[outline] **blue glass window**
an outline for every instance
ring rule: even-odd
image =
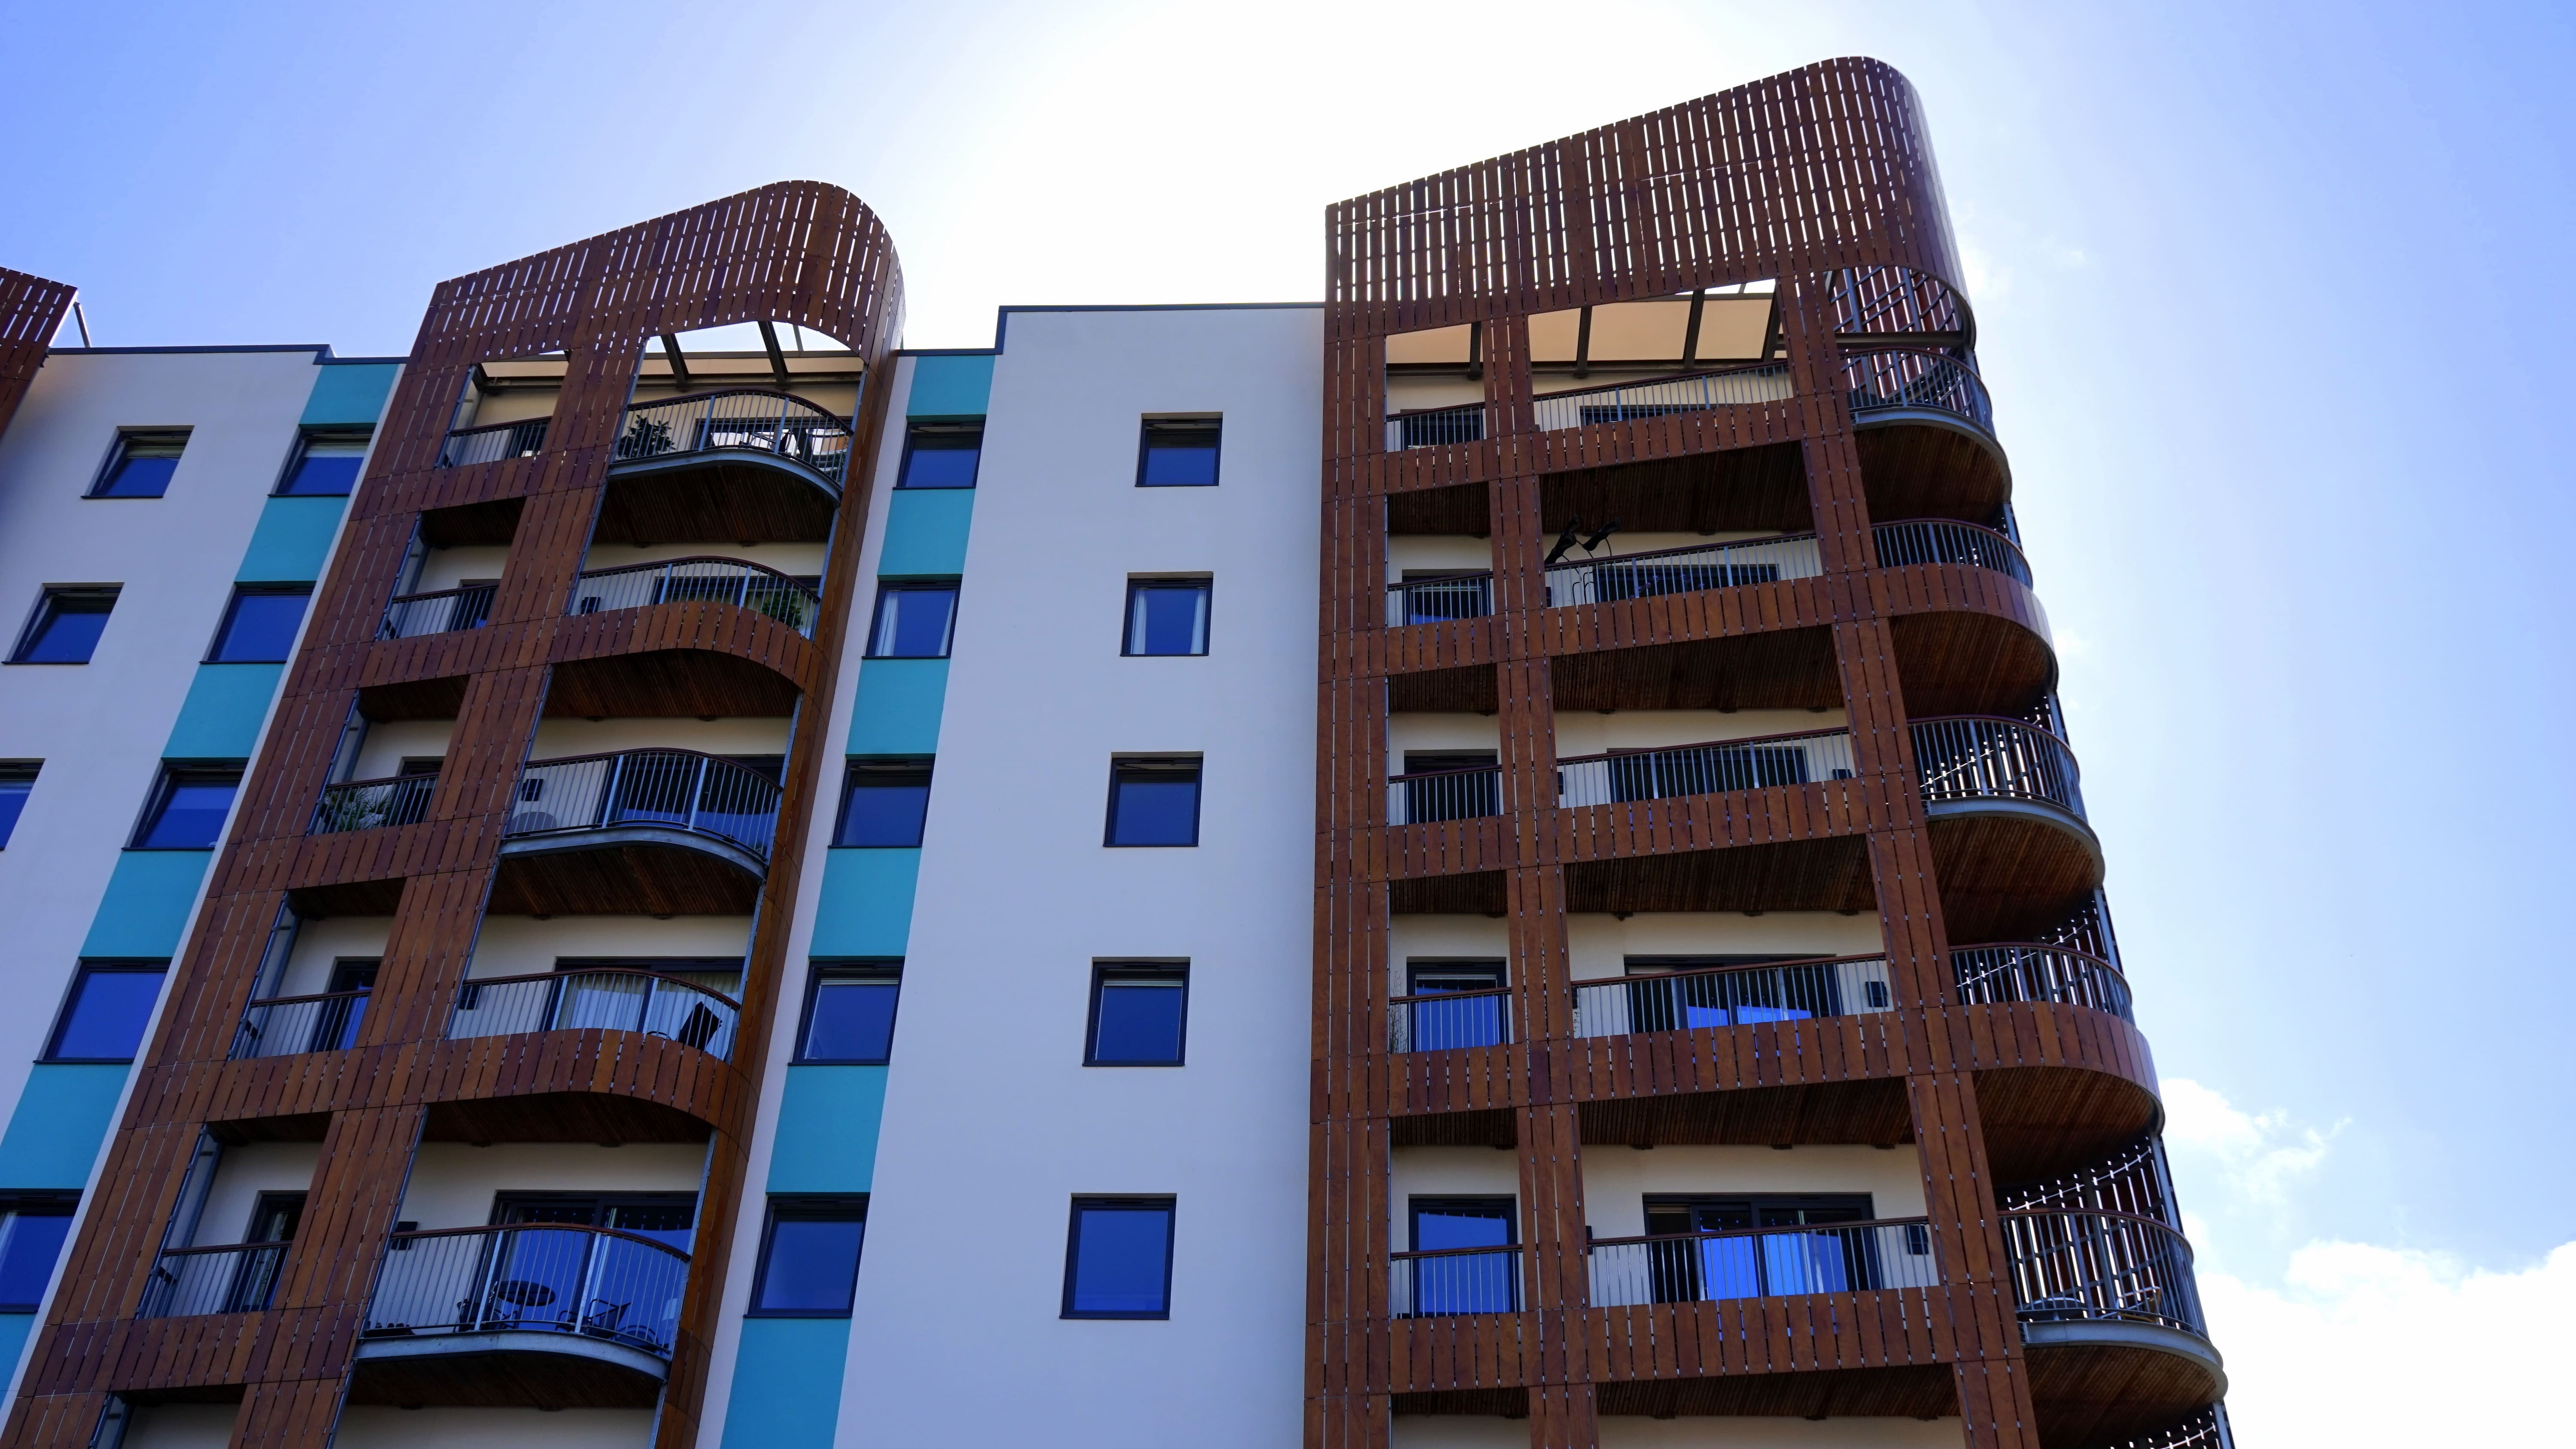
[[[36,664],[84,664],[90,661],[119,594],[115,587],[96,588],[55,588],[45,590],[12,656],[12,662]]]
[[[752,1316],[843,1317],[850,1315],[864,1234],[866,1204],[863,1198],[832,1199],[773,1197],[750,1312]]]
[[[889,584],[881,586],[874,629],[871,635],[869,658],[943,658],[949,655],[958,588],[955,582]]]
[[[166,971],[166,963],[83,964],[77,973],[54,1030],[44,1060],[71,1062],[116,1062],[133,1060],[157,1000]]]
[[[0,1222],[0,1310],[30,1311],[39,1303],[55,1268],[70,1227],[76,1202],[75,1198],[28,1198],[9,1204],[6,1220]]]
[[[1106,844],[1113,846],[1193,846],[1197,845],[1201,769],[1197,757],[1162,759],[1129,759],[1114,762]]]
[[[208,849],[217,842],[240,782],[241,772],[238,767],[193,767],[165,766],[162,782],[130,849]]]
[[[276,492],[281,496],[344,496],[354,492],[369,443],[365,432],[314,432],[305,434],[296,456]]]
[[[96,498],[158,498],[165,495],[189,436],[187,429],[169,430],[129,431],[121,436],[116,450],[89,496]]]
[[[1131,580],[1129,591],[1124,654],[1131,656],[1194,656],[1208,653],[1208,632],[1212,583],[1203,579]]]
[[[9,842],[41,768],[41,761],[0,763],[0,847],[5,847]]]
[[[1411,1280],[1398,1286],[1409,1291],[1410,1312],[1419,1315],[1516,1311],[1519,1280],[1517,1254],[1507,1252],[1465,1253],[1401,1260]],[[1515,1242],[1515,1202],[1509,1197],[1488,1198],[1418,1198],[1411,1200],[1411,1245],[1415,1252],[1504,1247]]]
[[[897,484],[901,488],[973,488],[977,480],[983,424],[978,420],[970,422],[912,422],[907,429],[906,450]]]
[[[310,586],[239,586],[228,608],[207,663],[285,662],[310,599]]]
[[[1168,1317],[1174,1201],[1167,1198],[1078,1198],[1074,1200],[1062,1317],[1152,1319]]]
[[[1178,1066],[1184,1061],[1187,985],[1187,966],[1139,965],[1103,965],[1096,968],[1086,1066]]]
[[[933,766],[928,757],[848,761],[841,815],[833,843],[837,847],[918,847],[921,843]]]
[[[797,1060],[801,1062],[874,1065],[888,1062],[900,990],[900,966],[886,963],[832,964],[818,962],[814,965]]]
[[[1137,486],[1212,486],[1217,483],[1222,421],[1216,418],[1190,418],[1186,419],[1149,419],[1143,423]]]

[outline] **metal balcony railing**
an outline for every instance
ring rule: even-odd
[[[1932,803],[1986,799],[2031,801],[2054,805],[2080,817],[2085,814],[2076,762],[2064,742],[2044,729],[2022,721],[1982,716],[1958,716],[1915,721],[1910,732],[1923,796]]]
[[[398,596],[389,601],[377,638],[384,640],[402,639],[482,627],[488,622],[498,585],[482,584],[451,589]]]
[[[1520,1244],[1497,1247],[1390,1253],[1390,1315],[1399,1318],[1517,1311],[1520,1300]]]
[[[1868,1014],[1893,1010],[1894,994],[1884,954],[1686,970],[1578,983],[1575,987],[1574,1035],[1583,1038]]]
[[[1652,749],[1622,751],[1558,761],[1558,808],[1573,808],[1852,778],[1855,772],[1850,732],[1843,728]]]
[[[1588,1245],[1589,1302],[1595,1308],[1939,1286],[1940,1278],[1927,1218],[1597,1240]]]
[[[722,838],[766,860],[774,835],[781,788],[760,773],[723,758],[683,750],[637,750],[529,763],[521,772],[514,811],[503,827],[506,838],[649,824],[680,829]]]
[[[2000,1214],[2019,1317],[2026,1322],[2117,1320],[2152,1323],[2206,1337],[2188,1244],[2177,1230],[2154,1218],[2125,1212],[2011,1209]]]
[[[2067,947],[2028,943],[1998,943],[1952,949],[1950,954],[1955,988],[1963,1003],[2047,1002],[2082,1006],[2132,1020],[2130,991],[2121,972],[2105,958]]]
[[[307,833],[315,835],[416,824],[424,818],[440,777],[426,774],[375,780],[346,782],[324,787]]]
[[[1388,824],[1405,825],[1486,817],[1502,814],[1500,765],[1398,775],[1389,779]]]
[[[1392,452],[1413,448],[1477,442],[1487,436],[1485,404],[1471,403],[1462,405],[1406,411],[1388,415],[1386,450]]]
[[[157,1318],[260,1311],[271,1305],[288,1243],[272,1242],[163,1250],[158,1256],[137,1310],[137,1318]]]
[[[621,1030],[668,1038],[729,1061],[741,1008],[733,998],[685,978],[630,968],[593,968],[532,975],[466,980],[444,1034],[451,1040],[584,1028]]]
[[[1652,551],[1616,557],[1556,564],[1545,569],[1546,602],[1552,607],[1643,598],[1816,576],[1823,572],[1815,534],[1800,534]]]
[[[2232,1435],[2223,1404],[2213,1405],[2173,1426],[2156,1432],[2140,1435],[2111,1449],[2233,1449]]]
[[[540,418],[455,430],[447,435],[436,465],[442,468],[464,466],[533,455],[544,447],[551,419]]]
[[[610,1341],[668,1359],[691,1260],[688,1255],[655,1240],[611,1229],[550,1223],[390,1234],[382,1271],[366,1308],[364,1334],[376,1337],[511,1331],[560,1332]]]
[[[2008,536],[1994,530],[1950,520],[1909,520],[1873,526],[1873,536],[1880,568],[1891,568],[1922,564],[1958,564],[1985,568],[2008,575],[2028,588],[2032,583],[2031,571],[2020,549]]]
[[[1408,580],[1387,586],[1387,623],[1389,627],[1491,616],[1493,609],[1493,580],[1490,571]]]
[[[1510,993],[1507,988],[1481,991],[1426,994],[1393,998],[1390,1003],[1390,1050],[1398,1053],[1500,1045],[1510,1040]]]
[[[766,615],[810,638],[821,609],[819,596],[795,578],[757,564],[715,557],[692,557],[581,573],[577,581],[567,612],[578,615],[666,603],[697,601],[728,603]]]
[[[1556,430],[1734,406],[1787,400],[1794,391],[1787,363],[1771,362],[1545,394],[1532,399],[1534,423],[1540,430]]]
[[[352,991],[257,1000],[247,1003],[229,1055],[233,1061],[347,1049],[354,1046],[370,991]]]
[[[769,390],[739,389],[704,393],[627,408],[612,455],[615,462],[629,462],[680,454],[733,450],[757,451],[792,460],[838,488],[845,478],[852,436],[848,420],[792,394]]]
[[[1922,349],[1898,348],[1849,353],[1842,359],[1849,409],[1856,415],[1879,411],[1928,409],[1950,413],[1992,432],[1991,403],[1982,381],[1967,363],[1946,353]]]

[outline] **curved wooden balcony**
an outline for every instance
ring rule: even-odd
[[[676,749],[643,749],[529,763],[521,772],[512,813],[504,824],[500,868],[488,910],[502,914],[749,914],[765,876],[781,789],[763,774],[720,757]]]
[[[593,540],[636,543],[827,541],[848,471],[853,436],[849,419],[788,392],[733,388],[628,407],[621,422]]]
[[[2130,990],[2121,971],[2107,959],[2069,946],[2028,943],[1996,943],[1951,949],[1954,989],[1962,1003],[2051,1002],[2087,1007],[2133,1021]]]
[[[367,1307],[349,1393],[351,1403],[544,1408],[650,1408],[667,1375],[690,1264],[690,1255],[653,1239],[608,1228],[547,1224],[392,1233]]]
[[[794,577],[749,561],[713,556],[698,556],[582,572],[577,578],[566,612],[578,616],[680,602],[711,602],[743,608],[775,620],[810,640],[822,609],[819,595]]]
[[[1864,491],[1873,514],[1881,516],[1942,516],[1986,524],[1999,518],[2009,501],[2011,483],[2007,461],[1994,434],[1990,399],[1971,363],[1950,352],[1914,347],[1889,347],[1847,352],[1843,360],[1844,383],[1862,466]]]
[[[2079,909],[2104,878],[2101,844],[2087,824],[2076,762],[2061,737],[2028,721],[1986,716],[1955,716],[1912,721],[1911,738],[1947,921],[1955,939],[2016,940]]]
[[[676,1041],[721,1060],[730,1060],[741,1008],[733,997],[680,976],[631,968],[589,968],[509,977],[469,979],[462,984],[444,1035],[452,1040],[582,1029],[626,1031]]]

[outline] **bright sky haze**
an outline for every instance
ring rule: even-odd
[[[885,218],[906,268],[909,346],[989,346],[998,305],[1318,300],[1327,203],[1840,54],[1876,55],[1920,89],[1958,230],[2019,516],[2062,654],[2063,692],[2141,1020],[2158,1053],[2180,1186],[2248,1449],[2546,1440],[2540,1387],[2576,1357],[2576,1091],[2569,1090],[2567,943],[2550,924],[2569,900],[2571,642],[2563,560],[2576,526],[2556,350],[2570,323],[2571,11],[2534,6],[2243,5],[1464,4],[820,6],[816,4],[8,7],[0,264],[76,283],[100,345],[327,342],[344,356],[404,353],[436,281],[765,182],[803,176],[849,187]]]

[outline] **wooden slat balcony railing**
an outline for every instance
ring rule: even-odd
[[[425,774],[337,784],[324,787],[307,833],[316,835],[417,824],[424,818],[440,777]]]
[[[1843,728],[1648,749],[1629,750],[1560,760],[1557,766],[1558,807],[1563,809],[1793,785],[1853,777],[1855,768],[1850,732]]]
[[[1517,1312],[1520,1301],[1520,1244],[1489,1247],[1390,1253],[1390,1316],[1398,1318]]]
[[[363,1333],[377,1338],[513,1331],[576,1334],[634,1348],[664,1359],[670,1357],[690,1263],[688,1254],[649,1238],[612,1229],[568,1224],[545,1224],[391,1233],[382,1269],[367,1306]]]
[[[821,610],[819,595],[793,577],[748,561],[705,556],[587,571],[579,575],[567,612],[578,615],[668,603],[702,601],[732,604],[766,615],[810,638]]]
[[[399,596],[390,599],[377,636],[382,640],[394,640],[483,627],[489,620],[498,585],[484,584]]]
[[[2206,1337],[2188,1243],[2176,1229],[2152,1217],[2125,1212],[2021,1209],[2000,1213],[2019,1315],[2026,1323],[2112,1320],[2151,1323]]]
[[[1895,410],[1933,410],[1952,414],[1989,433],[1993,430],[1991,404],[1984,384],[1967,362],[1943,352],[1911,348],[1893,348],[1847,353],[1842,360],[1849,410],[1856,415]]]
[[[551,419],[539,418],[456,430],[448,433],[435,466],[442,468],[465,466],[533,455],[544,448]]]
[[[1398,1053],[1500,1045],[1510,1040],[1510,991],[1506,989],[1423,994],[1391,998],[1389,1022],[1390,1050]]]
[[[340,992],[256,1000],[247,1003],[229,1054],[231,1060],[242,1060],[346,1049],[354,1045],[370,994],[369,990]]]
[[[1388,824],[1406,825],[1489,817],[1501,814],[1501,774],[1499,765],[1414,773],[1389,778]]]
[[[2067,947],[2030,943],[1991,943],[1950,950],[1954,987],[1961,1001],[1969,1004],[2052,1003],[2082,1006],[2133,1021],[2130,990],[2121,971],[2103,957]]]
[[[1859,1015],[1893,1010],[1894,999],[1887,958],[1882,954],[1703,968],[1576,983],[1574,1034],[1583,1038]]]
[[[1928,1218],[1903,1219],[1595,1240],[1588,1245],[1590,1303],[1594,1308],[1932,1287],[1941,1282]]]
[[[463,981],[445,1035],[451,1040],[585,1028],[622,1030],[671,1039],[729,1061],[741,1009],[733,997],[681,976],[629,968],[590,968]]]
[[[613,452],[613,462],[624,463],[703,452],[755,451],[790,460],[838,490],[845,478],[852,437],[848,419],[793,394],[761,389],[733,389],[696,394],[627,408]]]
[[[269,1307],[289,1242],[264,1242],[162,1250],[157,1258],[136,1313],[140,1319],[261,1311]]]
[[[1547,431],[1785,400],[1795,391],[1787,363],[1765,362],[1544,394],[1532,398],[1534,425]]]
[[[2045,803],[2082,818],[2085,814],[2076,762],[2062,739],[2029,722],[1986,716],[1955,716],[1913,721],[1910,731],[1922,793],[1927,802],[1938,803],[1993,799]]]
[[[692,751],[648,749],[533,762],[522,768],[514,812],[505,823],[504,836],[514,838],[633,825],[685,830],[723,839],[766,861],[774,835],[781,787],[765,776],[733,761]]]

